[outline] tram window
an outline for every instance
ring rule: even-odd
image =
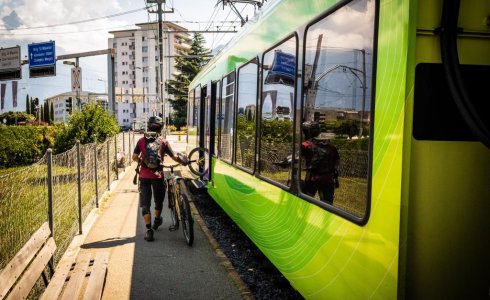
[[[261,105],[261,115],[259,167],[260,175],[286,186],[290,184],[291,166],[287,158],[291,156],[293,149],[293,140],[294,88],[296,69],[297,37],[293,36],[267,52],[263,56],[262,86]]]
[[[220,92],[221,88],[220,85],[220,81],[216,82],[216,95],[215,108],[215,112],[214,116],[215,120],[214,149],[214,155],[216,156],[220,156],[220,151],[221,147],[219,147],[219,136],[221,125],[222,127],[221,120],[222,120],[220,106],[221,108],[221,97]]]
[[[221,157],[222,159],[231,163],[232,158],[233,140],[234,116],[234,96],[235,74],[233,71],[223,78],[222,83],[222,103],[221,110],[223,114],[222,126],[220,128],[220,132],[221,140],[220,138]]]
[[[302,196],[330,204],[359,218],[364,217],[368,206],[369,158],[369,146],[372,135],[370,131],[374,32],[375,11],[374,7],[375,1],[367,0],[354,1],[307,28],[306,36],[304,89],[302,111],[300,149],[300,175]],[[335,188],[337,178],[340,186]]]
[[[253,172],[255,165],[255,151],[256,113],[257,91],[258,69],[258,59],[254,59],[238,69],[237,90],[237,105],[236,130],[236,136],[237,140],[235,146],[236,160],[236,164]]]
[[[187,141],[189,150],[190,149],[192,149],[197,146],[196,115],[196,109],[194,99],[194,90],[190,90],[188,100],[189,98],[188,113],[188,137]]]

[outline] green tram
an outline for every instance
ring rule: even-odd
[[[490,143],[488,106],[490,78],[490,0],[422,0],[362,0],[346,1],[324,0],[277,0],[267,2],[258,16],[247,23],[237,35],[194,79],[189,88],[188,141],[189,149],[199,146],[210,149],[209,169],[204,179],[209,194],[250,238],[306,299],[488,299],[490,290]],[[303,128],[307,122],[319,123],[322,137],[337,148],[340,158],[338,169],[340,185],[335,189],[333,203],[327,203],[317,195],[306,194],[303,188],[307,175],[306,159],[301,149],[306,137]]]

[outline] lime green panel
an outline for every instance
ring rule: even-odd
[[[403,205],[408,208],[404,214],[406,226],[403,236],[403,243],[406,247],[406,281],[403,296],[415,299],[454,298],[467,299],[481,299],[488,298],[490,275],[490,238],[490,219],[488,215],[490,208],[490,189],[488,184],[490,176],[490,151],[478,142],[444,141],[420,141],[412,138],[411,125],[406,132],[405,139],[409,147],[404,155],[406,171]],[[488,34],[487,20],[490,12],[490,2],[486,0],[470,0],[461,2],[458,25],[465,30]],[[490,39],[463,34],[458,39],[459,60],[463,64],[490,65]],[[416,63],[441,63],[439,36],[419,32],[415,43]],[[442,0],[431,0],[419,5],[417,25],[418,29],[432,29],[440,27]],[[413,92],[408,99],[406,115],[407,120],[411,120],[413,115]],[[415,63],[411,68],[415,71]]]
[[[402,163],[405,103],[408,92],[406,88],[408,57],[409,0],[380,1],[380,14],[377,53],[373,157],[370,217],[367,225],[359,226],[348,220],[290,194],[249,174],[242,172],[226,163],[217,160],[213,161],[213,184],[209,184],[209,193],[287,278],[304,297],[310,299],[393,299],[397,298],[400,223]],[[232,68],[227,59],[229,55],[248,60],[287,36],[298,27],[327,9],[334,1],[289,1],[275,1],[274,9],[268,12],[269,19],[260,21],[249,28],[238,43],[228,46],[223,53],[198,76],[193,84],[218,79]],[[294,18],[290,17],[294,10]]]

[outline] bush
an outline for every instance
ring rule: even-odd
[[[28,165],[34,163],[42,157],[48,148],[52,148],[54,145],[54,136],[58,130],[56,127],[44,126],[0,126],[0,140],[5,142],[0,144],[0,167],[5,168]]]
[[[105,111],[103,107],[94,103],[89,103],[84,106],[81,111],[75,112],[70,118],[67,124],[63,124],[59,133],[56,137],[56,153],[61,153],[72,148],[78,139],[83,144],[92,143],[94,140],[94,134],[97,138],[97,142],[101,143],[105,141],[108,137],[113,136],[118,133],[120,129],[116,121],[109,113]]]
[[[34,121],[36,117],[31,114],[28,114],[24,112],[14,112],[10,111],[0,115],[0,120],[3,124],[3,119],[7,120],[6,121],[6,125],[16,125],[15,122],[16,120],[18,125],[19,122],[27,122]]]

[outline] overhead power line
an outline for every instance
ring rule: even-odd
[[[26,27],[22,28],[8,29],[3,29],[3,31],[11,31],[28,30],[37,29],[48,28],[64,26],[78,24],[96,21],[98,20],[111,18],[120,16],[130,14],[148,9],[145,7],[129,11],[119,13],[101,17],[94,18],[83,20],[64,23],[59,24],[55,24],[40,26]]]

